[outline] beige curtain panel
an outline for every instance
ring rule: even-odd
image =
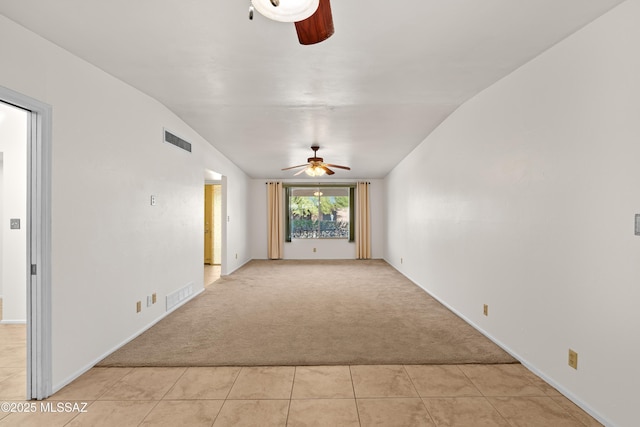
[[[366,182],[358,182],[356,189],[356,234],[355,238],[356,242],[356,259],[371,259],[371,242],[370,219],[370,200],[369,191],[370,183]]]
[[[284,204],[283,203],[283,186],[282,182],[267,182],[268,200],[268,259],[281,259],[283,255],[284,236],[283,213]]]

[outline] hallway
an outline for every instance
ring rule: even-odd
[[[221,265],[210,265],[204,264],[204,284],[205,288],[217,280],[221,277]]]

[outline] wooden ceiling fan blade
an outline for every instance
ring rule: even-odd
[[[351,168],[346,166],[337,165],[333,164],[326,164],[326,166],[330,166],[332,167],[339,168],[347,170],[351,170]]]
[[[335,172],[328,168],[327,165],[324,165],[320,167],[325,171],[327,175],[333,175]]]
[[[326,40],[334,34],[334,28],[330,4],[330,0],[320,0],[318,8],[315,13],[308,18],[302,21],[295,22],[296,30],[300,44],[305,45],[315,44]]]
[[[281,169],[283,171],[289,170],[301,167],[305,167],[309,165],[308,164],[305,164],[301,165],[293,166]]]
[[[320,176],[324,174],[331,175],[336,173],[328,167],[333,167],[347,170],[351,170],[351,168],[346,166],[324,163],[322,158],[317,156],[317,152],[319,147],[315,145],[311,147],[314,152],[314,157],[307,158],[309,163],[300,165],[283,168],[282,171],[284,171],[299,168],[303,168],[294,174],[295,177],[305,172],[312,176]]]

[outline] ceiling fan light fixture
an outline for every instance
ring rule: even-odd
[[[315,13],[318,8],[320,0],[281,0],[277,1],[267,0],[251,0],[252,4],[259,13],[270,19],[281,22],[298,22],[306,19]]]
[[[329,176],[336,174],[331,168],[336,168],[350,170],[351,168],[347,166],[343,166],[334,164],[324,163],[323,158],[316,155],[320,147],[318,145],[314,145],[310,148],[314,151],[313,157],[309,157],[306,164],[288,167],[281,169],[285,171],[293,169],[304,168],[294,174],[294,176],[297,176],[303,173],[303,172],[312,177],[317,177],[325,175],[325,174]]]
[[[305,171],[306,174],[313,177],[320,176],[324,175],[326,173],[324,169],[320,167],[316,166],[308,167]]]

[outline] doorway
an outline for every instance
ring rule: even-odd
[[[5,121],[17,114],[25,122],[18,125],[22,131],[22,157],[16,156],[12,148],[2,147],[2,203],[0,223],[2,230],[2,245],[3,271],[2,292],[4,297],[3,326],[23,326],[24,344],[14,354],[22,353],[22,369],[20,378],[14,377],[12,386],[16,386],[21,399],[44,399],[52,394],[51,323],[51,251],[50,246],[51,198],[51,120],[52,110],[50,106],[34,99],[0,86],[0,105]],[[15,266],[6,258],[15,256],[14,240],[23,244],[24,258],[17,261],[15,272],[5,274]],[[20,168],[23,181],[13,176],[14,168]],[[21,288],[15,287],[15,283],[22,283]],[[16,190],[22,193],[18,199]],[[13,339],[18,340],[19,336],[14,335]],[[15,306],[13,300],[19,300]]]
[[[221,230],[222,226],[221,215],[221,184],[205,184],[205,249],[205,264],[221,266]]]
[[[28,111],[5,103],[0,103],[0,266],[0,324],[26,324],[26,297],[27,279],[26,275],[27,255],[27,239],[26,230],[27,208],[27,156],[28,134]]]
[[[216,172],[209,170],[205,170],[204,177],[204,279],[204,286],[206,287],[222,276],[225,272],[226,252],[225,254],[226,231],[227,221],[223,221],[226,216],[226,177]]]
[[[27,379],[27,333],[26,329],[27,271],[27,156],[29,112],[25,110],[0,101],[0,370],[4,373],[0,379],[0,400],[24,399]]]
[[[205,202],[204,217],[204,242],[205,286],[211,284],[221,276],[222,229],[222,202],[222,184],[205,184],[204,197]]]

